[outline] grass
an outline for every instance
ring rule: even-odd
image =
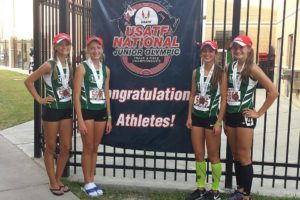
[[[33,119],[33,99],[25,87],[23,82],[26,77],[26,75],[6,70],[0,70],[0,106],[1,110],[0,119],[0,130],[1,130],[29,121]]]
[[[104,195],[100,197],[96,198],[89,198],[82,190],[81,192],[81,187],[84,183],[75,182],[71,182],[64,178],[63,182],[71,188],[71,190],[79,199],[84,200],[93,200],[97,199],[102,200],[184,200],[189,193],[180,191],[172,191],[174,192],[168,191],[164,192],[158,191],[143,191],[142,189],[138,189],[134,191],[132,190],[128,190],[121,188],[104,187]],[[300,198],[293,197],[287,198],[289,197],[270,197],[258,195],[252,195],[252,199],[259,200],[300,200]],[[221,199],[225,200],[230,196],[227,194],[221,194]]]
[[[29,93],[24,86],[23,81],[27,76],[16,72],[4,70],[0,70],[0,106],[1,110],[0,119],[0,130],[28,121],[33,119],[33,99]],[[138,189],[134,191],[115,187],[113,188],[105,187],[104,190],[105,194],[101,197],[97,198],[90,198],[85,195],[81,190],[82,183],[76,182],[71,182],[66,179],[65,178],[64,183],[70,187],[71,191],[82,200],[96,199],[105,200],[184,200],[188,193],[180,191],[168,192],[154,191]],[[269,197],[256,195],[252,195],[253,199],[258,200],[300,200],[300,198],[274,197]],[[222,200],[229,196],[226,194],[222,194]]]

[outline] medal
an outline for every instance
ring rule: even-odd
[[[234,91],[237,92],[239,91],[241,84],[242,81],[240,77],[241,76],[237,77],[237,68],[238,62],[236,62],[233,67],[232,79],[233,83]],[[245,63],[242,65],[241,71],[243,70]]]
[[[103,91],[101,90],[99,90],[98,95],[101,100],[103,96]]]
[[[89,59],[88,58],[87,63],[89,67],[92,71],[96,84],[98,89],[102,89],[104,80],[102,67],[103,67],[101,62],[99,62],[99,74],[97,74],[96,70],[93,63],[91,59]]]
[[[70,94],[68,90],[66,89],[65,88],[62,92],[62,95],[65,96],[69,96]]]
[[[206,98],[201,96],[199,99],[199,103],[202,105],[206,104],[207,102]]]
[[[211,79],[212,75],[215,65],[213,64],[209,72],[205,81],[204,83],[204,65],[201,66],[200,71],[200,93],[202,97],[206,95],[207,89]]]
[[[57,62],[57,66],[60,74],[62,86],[66,89],[68,89],[69,85],[68,86],[69,78],[69,67],[67,62],[65,59],[66,73],[66,74],[64,73],[62,65],[60,61],[60,59],[58,59]]]
[[[232,94],[232,98],[234,101],[238,101],[239,99],[239,97],[238,92],[233,92]]]

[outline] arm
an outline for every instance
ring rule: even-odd
[[[75,72],[74,83],[74,106],[78,120],[79,130],[82,135],[84,135],[87,133],[87,129],[84,122],[82,115],[81,108],[80,95],[81,97],[81,85],[85,74],[85,70],[82,64],[81,64],[76,68]]]
[[[227,72],[226,74],[225,71],[222,74],[222,78],[220,82],[220,96],[221,94],[220,110],[218,115],[217,122],[218,122],[222,123],[226,111],[227,97]],[[220,126],[217,124],[215,124],[213,130],[214,134],[221,134],[222,126]]]
[[[41,97],[36,90],[35,85],[34,87],[34,82],[42,77],[42,75],[46,74],[51,72],[51,66],[49,62],[46,62],[43,64],[35,71],[25,79],[24,83],[27,89],[38,103],[41,104],[50,104],[53,100],[54,102],[54,97],[50,96],[48,96],[44,98]]]
[[[188,115],[186,124],[187,128],[191,129],[192,127],[192,109],[193,105],[196,92],[196,70],[193,70],[192,77],[192,83],[190,96],[189,100],[188,109]]]
[[[112,128],[112,125],[111,110],[110,102],[109,89],[110,74],[110,70],[107,66],[106,68],[106,72],[107,76],[105,82],[105,86],[104,90],[106,99],[107,111],[107,115],[108,117],[106,127],[106,133],[110,133]]]
[[[264,114],[267,110],[273,103],[277,97],[278,97],[279,93],[277,89],[272,82],[259,67],[255,64],[254,63],[251,69],[251,75],[265,88],[267,92],[267,97],[265,101],[259,110],[257,111],[249,109],[245,109],[243,113],[246,117],[257,118],[258,118]]]

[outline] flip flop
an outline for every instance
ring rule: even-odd
[[[52,194],[58,196],[60,196],[64,194],[64,192],[60,190],[62,189],[60,188],[55,189],[57,188],[51,188],[49,189]]]
[[[65,193],[69,192],[70,190],[68,186],[62,185],[60,186],[60,190],[61,190]]]

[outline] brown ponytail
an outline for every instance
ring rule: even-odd
[[[56,64],[57,62],[57,52],[58,51],[54,50],[54,54],[53,57],[55,64],[55,66],[53,68],[53,79],[56,80],[58,79],[58,73]]]
[[[254,52],[252,48],[250,48],[250,51],[246,59],[244,68],[241,73],[241,77],[242,81],[244,81],[248,79],[250,75],[250,70],[252,66],[252,65],[254,62]]]
[[[223,70],[220,65],[216,64],[215,65],[213,73],[211,80],[212,87],[215,88],[217,87],[219,82],[221,81],[222,77]]]

